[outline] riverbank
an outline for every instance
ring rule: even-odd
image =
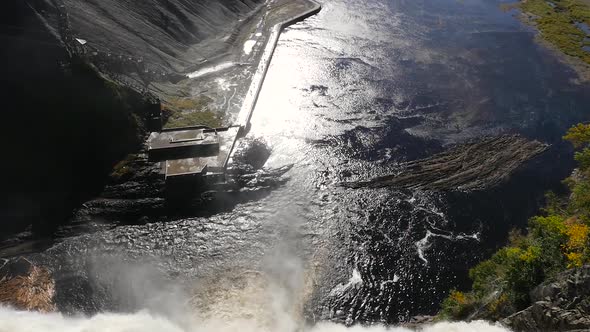
[[[548,192],[546,205],[537,216],[530,219],[526,233],[516,230],[510,233],[507,246],[501,248],[491,258],[480,263],[469,271],[473,282],[471,290],[467,292],[453,290],[443,303],[440,317],[464,320],[481,319],[500,321],[518,331],[537,330],[570,330],[589,329],[590,323],[587,319],[589,295],[586,290],[588,264],[590,260],[588,245],[590,241],[588,191],[590,187],[588,136],[590,129],[588,125],[580,124],[571,128],[564,138],[570,142],[579,150],[574,156],[579,165],[572,175],[563,181],[567,188],[567,193],[559,195]],[[516,8],[521,10],[519,17],[523,22],[534,27],[539,31],[536,40],[552,52],[561,61],[575,70],[579,77],[578,84],[590,81],[590,2],[585,0],[569,0],[556,2],[540,0],[524,0],[518,3],[504,6],[508,10]]]
[[[518,16],[523,22],[536,28],[539,32],[536,40],[549,49],[563,62],[571,67],[578,73],[580,81],[585,82],[590,81],[590,2],[583,0],[569,0],[557,2],[541,0],[523,0],[518,3],[505,6],[505,9],[517,8],[521,11]]]
[[[590,125],[580,124],[571,128],[564,138],[573,144],[578,150],[575,154],[575,158],[578,163],[578,169],[564,181],[568,188],[568,193],[561,195],[548,192],[546,206],[542,209],[541,214],[531,218],[526,234],[514,229],[509,236],[509,244],[498,251],[489,259],[482,262],[470,270],[469,274],[473,282],[472,289],[466,293],[454,289],[442,305],[441,317],[464,320],[480,319],[499,320],[519,331],[532,330],[577,330],[590,328],[590,320],[585,318],[589,313],[590,294],[586,285],[590,282],[588,275],[590,259],[590,225]]]

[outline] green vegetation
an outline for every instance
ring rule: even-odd
[[[213,101],[211,98],[204,96],[199,96],[195,98],[176,98],[166,101],[165,105],[171,114],[169,116],[164,127],[169,128],[203,125],[210,127],[220,127],[222,124],[222,116],[217,112],[210,109],[209,105]]]
[[[446,319],[465,319],[476,312],[479,318],[496,319],[503,317],[527,307],[530,303],[529,293],[533,288],[552,276],[567,269],[578,267],[590,262],[589,236],[590,232],[590,124],[578,124],[570,129],[564,137],[576,147],[575,159],[578,163],[578,170],[564,182],[570,190],[570,194],[561,198],[552,192],[546,195],[547,201],[541,215],[530,218],[527,235],[514,231],[509,235],[509,244],[498,251],[489,259],[482,262],[472,269],[469,274],[473,282],[471,291],[466,293],[453,290],[443,303],[440,316]]]
[[[583,31],[574,24],[577,23],[587,23],[590,27],[590,7],[587,2],[580,0],[554,0],[550,2],[545,0],[523,0],[520,5],[521,9],[536,16],[534,20],[544,39],[553,44],[566,54],[580,59],[589,64],[590,64],[590,52],[583,50],[583,46],[590,46],[590,42]],[[551,2],[555,6],[550,6]]]

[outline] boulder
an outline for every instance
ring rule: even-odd
[[[49,270],[36,266],[24,257],[5,261],[0,269],[0,303],[21,310],[48,312],[55,311],[56,308],[53,301],[55,290],[55,283]]]

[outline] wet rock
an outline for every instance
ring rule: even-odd
[[[251,138],[245,137],[236,149],[232,157],[234,165],[233,167],[244,170],[245,169],[250,171],[262,168],[270,156],[271,150],[263,139]]]
[[[0,270],[0,303],[14,307],[21,310],[32,310],[46,312],[55,311],[56,308],[53,301],[55,289],[55,283],[50,272],[44,268],[36,266],[25,258],[19,258],[5,261]]]
[[[254,190],[275,188],[285,182],[287,180],[282,176],[291,169],[293,165],[287,165],[274,169],[263,169],[256,171],[240,173],[241,174],[233,174],[228,180],[228,188],[233,188],[235,190]]]
[[[430,157],[402,164],[396,174],[388,175],[361,182],[344,183],[343,186],[354,188],[372,188],[389,187],[430,190],[458,190],[467,191],[480,190],[495,186],[503,182],[518,168],[529,160],[547,150],[548,145],[516,135],[506,135],[504,136],[488,138],[474,142],[461,145]]]
[[[76,212],[74,220],[77,222],[86,221],[91,221],[96,218],[103,218],[111,216],[113,218],[106,218],[111,220],[119,218],[123,218],[129,220],[138,220],[149,215],[157,215],[161,214],[165,204],[163,198],[149,198],[127,199],[100,199],[90,201],[84,204],[84,207]]]
[[[160,171],[159,163],[150,163],[144,154],[130,156],[115,167],[115,169],[111,175],[109,183],[99,197],[86,202],[74,212],[69,224],[61,229],[66,232],[78,226],[98,221],[108,222],[145,223],[151,221],[149,217],[161,216],[165,214],[164,188],[164,178]]]
[[[590,331],[590,264],[579,269],[569,270],[559,274],[547,282],[535,288],[531,293],[533,304],[527,308],[504,319],[502,323],[518,331]]]
[[[165,182],[159,163],[149,162],[145,154],[132,155],[115,167],[110,182],[100,196],[85,203],[74,212],[69,224],[61,227],[60,235],[67,236],[81,231],[85,232],[115,224],[142,224],[165,220],[170,216],[194,216],[200,213],[206,214],[219,208],[214,201],[219,198],[226,206],[231,206],[231,202],[241,202],[257,196],[255,192],[265,192],[282,184],[287,180],[282,176],[291,169],[292,165],[288,165],[274,169],[262,168],[272,151],[263,140],[245,138],[236,150],[233,159],[232,168],[228,170],[225,183],[211,184],[179,206],[166,201]]]
[[[83,313],[87,315],[93,315],[105,309],[110,309],[106,306],[113,301],[112,300],[107,290],[93,283],[86,277],[78,275],[67,275],[56,280],[56,290],[54,300],[59,312],[73,315]]]
[[[161,172],[161,168],[159,163],[148,162],[147,155],[143,154],[132,155],[128,156],[125,160],[116,165],[110,177],[110,182],[103,191],[102,197],[111,199],[122,198],[143,198],[160,196],[163,192],[164,178]]]
[[[435,322],[435,316],[423,315],[418,315],[420,316],[415,316],[411,318],[409,322],[403,325],[408,328],[418,328],[425,325],[432,324]]]

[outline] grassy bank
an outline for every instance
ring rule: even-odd
[[[214,128],[220,127],[222,124],[222,116],[217,112],[212,109],[210,105],[213,100],[211,98],[204,96],[197,96],[199,97],[187,98],[172,98],[166,101],[164,104],[169,113],[164,128],[171,128],[193,126],[202,125]]]
[[[532,20],[540,31],[543,38],[566,54],[580,59],[590,65],[590,53],[582,48],[586,46],[590,46],[590,39],[587,38],[587,34],[579,26],[580,23],[586,24],[590,27],[590,6],[589,2],[582,0],[555,0],[551,1],[541,0],[522,0],[519,6],[523,12],[532,14]]]
[[[570,193],[561,197],[551,193],[547,193],[547,203],[541,214],[530,219],[526,233],[515,231],[510,232],[508,245],[500,249],[489,259],[482,262],[470,270],[470,276],[473,281],[472,288],[469,292],[452,291],[442,305],[441,316],[447,319],[465,319],[473,316],[494,320],[505,317],[530,305],[529,293],[534,287],[563,270],[578,267],[590,262],[589,236],[590,232],[590,125],[580,124],[569,130],[564,138],[573,144],[577,149],[575,157],[579,167],[572,175],[564,181]]]

